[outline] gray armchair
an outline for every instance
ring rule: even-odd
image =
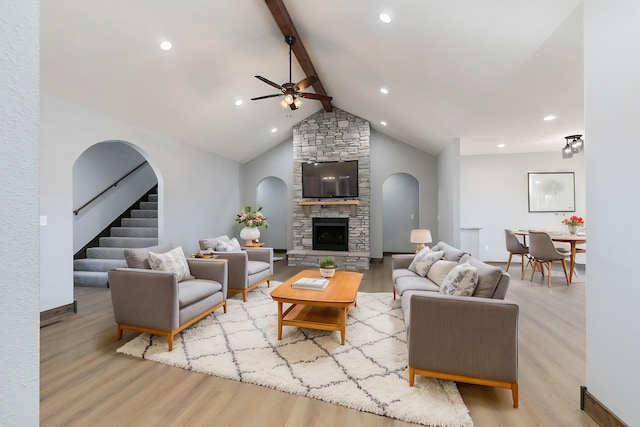
[[[149,248],[127,249],[125,255],[129,268],[119,268],[108,273],[112,302],[117,329],[118,339],[122,339],[123,329],[167,336],[169,352],[173,347],[173,337],[183,330],[221,307],[227,312],[227,263],[221,260],[199,259],[187,258],[191,274],[196,278],[179,282],[175,274],[150,269],[147,259],[149,251],[161,253],[171,249],[170,244]]]
[[[247,293],[261,284],[266,282],[269,287],[271,278],[273,274],[273,248],[248,248],[244,249],[240,252],[227,252],[215,251],[219,238],[206,238],[199,241],[200,250],[214,249],[215,258],[227,259],[228,263],[228,290],[232,292],[238,292],[243,294],[243,302],[247,300]]]
[[[409,384],[413,387],[415,374],[461,382],[512,389],[513,406],[518,408],[518,323],[519,309],[518,305],[503,300],[495,299],[441,295],[433,292],[407,291],[401,296],[410,300],[410,309],[405,312],[405,324],[409,320],[406,328],[409,359]]]

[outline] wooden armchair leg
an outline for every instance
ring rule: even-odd
[[[512,258],[512,254],[513,255],[510,251],[509,253],[507,266],[505,271],[508,272]]]
[[[519,403],[518,402],[518,383],[512,383],[511,386],[512,393],[513,403],[514,408],[518,408]]]
[[[409,384],[409,386],[412,387],[414,386],[415,370],[415,368],[412,368],[410,365],[408,368]]]
[[[121,340],[123,336],[123,330],[120,325],[119,323],[117,326],[117,334],[118,340]]]

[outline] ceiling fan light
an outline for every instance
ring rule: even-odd
[[[290,105],[294,102],[294,98],[292,94],[286,94],[284,98],[284,102],[288,105]]]
[[[301,99],[297,98],[295,98],[293,102],[293,103],[297,109],[301,107],[303,103]]]
[[[283,98],[279,103],[281,106],[281,107],[285,108],[285,109],[289,107],[289,106],[285,101]]]

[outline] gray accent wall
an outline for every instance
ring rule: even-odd
[[[371,194],[371,258],[382,258],[384,249],[383,234],[384,225],[383,192],[383,183],[394,174],[403,173],[410,175],[418,181],[418,202],[419,216],[416,227],[430,229],[434,242],[439,238],[437,217],[438,209],[438,161],[437,157],[376,131],[372,129],[371,136]],[[406,235],[405,238],[408,245],[410,235]]]
[[[260,240],[266,243],[268,247],[276,249],[287,249],[287,228],[290,221],[288,208],[289,204],[289,195],[287,185],[279,178],[270,176],[264,179],[258,184],[256,198],[256,207],[263,207],[262,211],[267,219],[268,228],[260,228],[261,235]]]
[[[235,225],[234,218],[241,203],[240,190],[240,165],[236,162],[153,134],[119,119],[113,118],[50,94],[43,93],[41,101],[42,122],[41,141],[41,214],[48,216],[49,224],[41,230],[40,249],[43,254],[40,261],[41,273],[40,299],[42,311],[73,303],[73,165],[82,153],[96,143],[108,140],[126,141],[148,160],[158,179],[158,230],[160,242],[181,245],[185,253],[189,254],[199,249],[198,239],[233,233]]]
[[[454,246],[459,247],[460,221],[460,139],[455,139],[438,155],[438,169],[439,173],[438,178],[439,185],[438,194],[438,232],[439,236],[438,240],[442,240],[449,243]]]
[[[39,186],[38,182],[39,166],[39,1],[3,0],[0,17],[0,136],[2,151],[0,158],[0,222],[2,229],[0,243],[0,322],[2,326],[2,351],[0,355],[0,424],[8,426],[39,426],[39,306],[38,302],[39,276],[38,262],[39,256]]]
[[[405,173],[397,173],[390,176],[383,182],[382,191],[383,223],[383,252],[405,252],[412,253],[415,249],[415,244],[410,243],[410,236],[413,229],[419,228],[419,182],[412,176]]]
[[[107,188],[109,190],[74,216],[74,253],[83,247],[141,197],[150,189],[157,184],[156,176],[151,166],[147,164],[134,172],[115,187],[108,187],[146,160],[142,155],[128,144],[117,141],[109,141],[95,144],[82,153],[73,166],[73,208],[77,209]]]

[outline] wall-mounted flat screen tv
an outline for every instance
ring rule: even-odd
[[[352,160],[350,161],[312,162],[306,162],[302,163],[302,198],[343,198],[358,197],[358,160]]]

